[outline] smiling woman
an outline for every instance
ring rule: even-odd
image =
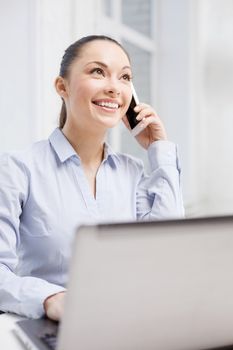
[[[62,107],[59,128],[55,129],[48,140],[37,142],[25,151],[3,154],[0,159],[0,309],[36,318],[46,313],[48,317],[57,320],[61,318],[66,285],[71,244],[75,229],[82,223],[164,219],[184,216],[180,183],[180,172],[176,145],[167,140],[166,133],[161,120],[150,105],[140,103],[135,108],[141,131],[136,137],[139,144],[147,150],[151,168],[151,175],[145,176],[142,161],[129,155],[114,152],[105,141],[107,131],[115,126],[122,120],[127,128],[130,129],[126,114],[132,98],[131,82],[132,76],[130,60],[124,48],[114,39],[104,36],[90,36],[81,39],[73,44],[66,50],[61,63],[60,74],[55,81],[55,88],[62,101]]]

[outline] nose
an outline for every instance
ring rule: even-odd
[[[105,88],[105,93],[114,97],[115,97],[120,95],[120,91],[119,82],[118,82],[114,79],[113,81],[112,79],[108,81],[108,83]]]

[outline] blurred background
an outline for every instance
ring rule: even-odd
[[[60,62],[65,49],[74,41],[85,35],[94,34],[105,34],[114,37],[123,44],[131,56],[133,66],[135,86],[140,100],[152,104],[164,122],[170,139],[179,145],[182,168],[182,179],[186,216],[203,216],[233,214],[233,21],[233,0],[43,0],[0,0],[0,69],[1,73],[0,96],[0,152],[24,148],[33,142],[47,137],[57,125],[61,102],[54,89],[54,79],[58,75]],[[121,125],[109,133],[109,140],[115,149],[142,157],[148,167],[146,152],[141,150],[125,128]]]

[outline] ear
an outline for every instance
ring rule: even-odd
[[[60,96],[62,98],[68,97],[67,96],[67,86],[66,82],[64,78],[60,76],[59,75],[56,79],[54,84],[57,92]]]

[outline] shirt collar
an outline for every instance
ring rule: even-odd
[[[76,156],[79,160],[80,162],[80,159],[78,155],[65,136],[62,132],[60,128],[56,128],[51,135],[50,134],[49,140],[52,146],[59,158],[61,162],[65,162],[68,159],[74,156]],[[115,159],[120,159],[119,155],[115,152],[109,144],[105,142],[104,149],[104,160],[108,161],[110,158],[115,163]]]
[[[59,128],[56,128],[51,135],[50,134],[49,140],[54,150],[58,156],[61,162],[65,162],[65,161],[73,156],[75,156],[79,158],[76,152],[69,142],[65,136]]]
[[[115,164],[115,160],[117,159],[119,160],[120,158],[118,154],[114,151],[113,150],[111,146],[106,142],[105,141],[104,154],[104,160],[108,160],[108,158],[111,158]]]

